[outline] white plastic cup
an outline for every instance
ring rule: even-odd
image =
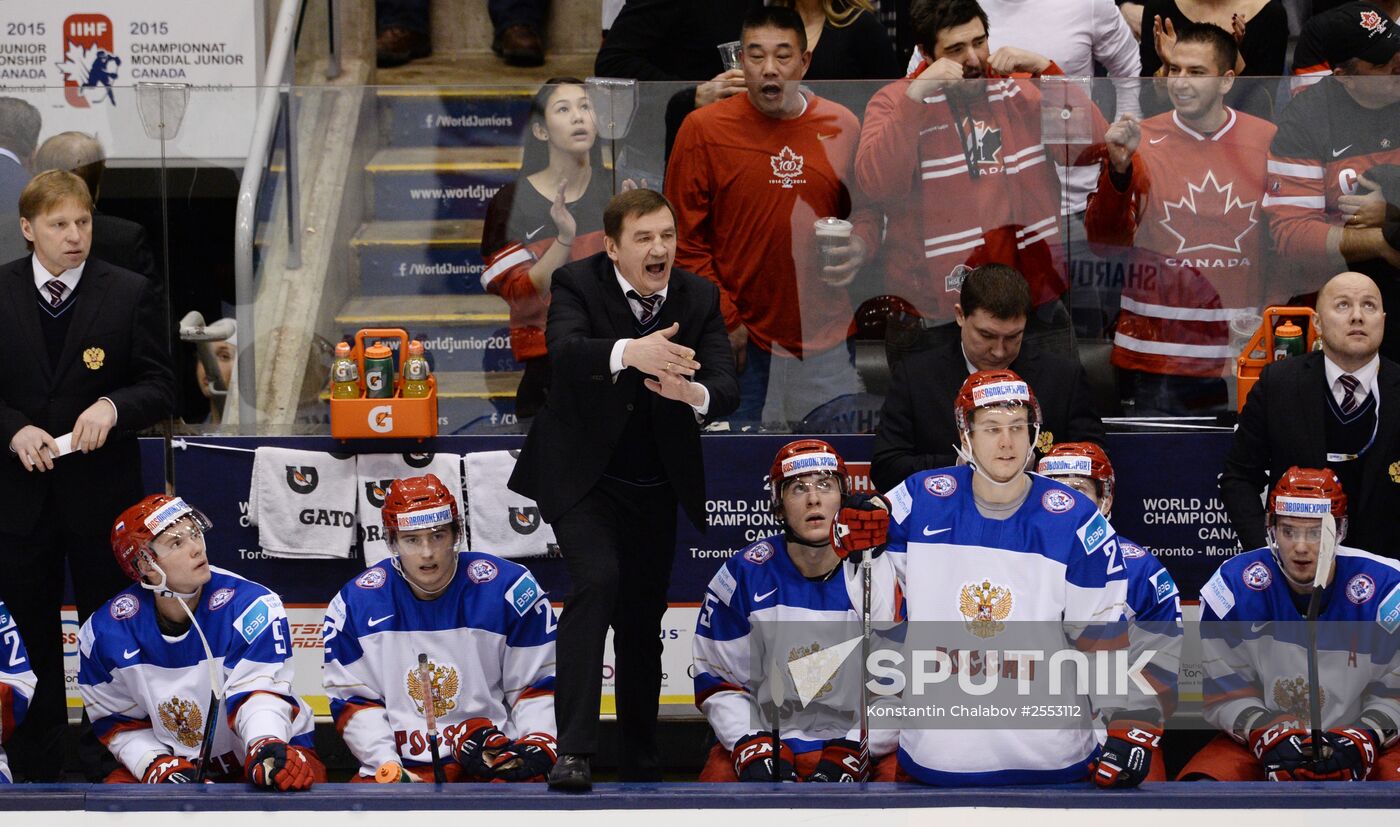
[[[742,48],[742,41],[735,40],[730,42],[722,43],[717,46],[721,59],[723,65],[726,71],[740,68],[740,60]]]
[[[849,246],[853,227],[850,221],[834,217],[824,217],[814,222],[814,230],[820,255],[820,261],[823,269],[821,275],[826,279],[825,268],[842,264],[848,259],[845,255],[836,255],[833,250]]]

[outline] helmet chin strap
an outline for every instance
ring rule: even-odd
[[[416,589],[430,599],[441,594],[453,583],[459,563],[459,543],[454,543],[451,556],[452,560],[452,572],[441,587],[435,590],[429,590],[418,585],[406,574],[400,561],[400,556],[397,547],[397,540],[389,544],[392,554],[391,565]]]
[[[178,592],[169,586],[167,573],[161,568],[152,555],[144,555],[145,560],[160,576],[160,584],[151,584],[142,579],[139,584],[144,588],[154,592],[159,596],[178,598],[183,608],[185,600],[194,599],[199,593],[199,589],[189,593]],[[185,607],[186,613],[189,613],[188,607]],[[193,622],[193,615],[189,617]]]
[[[969,438],[969,448],[965,450],[960,443],[953,446],[956,453],[973,471],[989,483],[999,487],[1004,487],[1017,483],[1020,474],[1004,482],[993,479],[981,468],[972,455]],[[1034,458],[1034,447],[1038,441],[1040,426],[1036,425],[1033,430],[1030,442],[1030,446],[1022,469],[1023,473],[1030,468]],[[964,436],[971,431],[963,431]]]

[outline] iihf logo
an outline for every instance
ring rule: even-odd
[[[87,108],[104,100],[115,105],[113,86],[122,60],[114,54],[114,29],[109,18],[100,14],[75,14],[66,18],[63,24],[63,62],[55,65],[64,75],[65,98],[72,107]]]

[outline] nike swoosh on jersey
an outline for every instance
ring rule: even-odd
[[[1268,627],[1272,621],[1266,621],[1266,622],[1254,624],[1253,622],[1251,625],[1251,633],[1257,633],[1263,629]]]
[[[1340,149],[1336,149],[1332,150],[1332,156],[1335,158],[1339,157],[1354,145],[1350,144]]]
[[[368,627],[373,627],[395,616],[393,614],[377,618],[370,618],[367,622]]]
[[[922,530],[923,536],[934,536],[951,530],[951,528],[932,529],[928,527],[924,527]]]
[[[1155,145],[1166,139],[1166,136],[1162,136],[1154,139],[1149,139],[1149,144]]]
[[[545,229],[546,225],[542,225],[534,230],[526,233],[525,236],[525,240],[528,241],[532,240],[538,234]]]
[[[131,651],[123,650],[123,655],[124,659],[130,660],[140,653],[140,649],[139,647],[135,650]]]
[[[777,590],[776,586],[775,588],[761,595],[755,592],[753,598],[755,603],[763,601],[772,596]]]
[[[839,133],[835,133],[827,134],[817,133],[816,137],[818,141],[823,141],[828,140],[835,137]]]

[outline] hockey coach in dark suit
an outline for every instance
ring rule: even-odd
[[[603,646],[609,625],[614,629],[620,780],[661,780],[655,735],[663,648],[659,639],[675,545],[677,503],[703,531],[705,495],[700,426],[733,411],[738,401],[737,379],[714,283],[674,267],[677,227],[671,205],[657,192],[638,188],[613,197],[604,214],[605,251],[555,271],[546,334],[554,372],[545,406],[533,421],[509,487],[537,501],[543,518],[553,526],[573,585],[558,625],[556,696],[559,759],[549,778],[551,787],[577,791],[591,786],[590,756],[597,751]]]
[[[86,184],[71,172],[52,170],[33,177],[19,198],[20,226],[33,254],[0,266],[0,328],[7,332],[6,365],[0,372],[0,437],[9,450],[0,456],[0,563],[0,595],[13,614],[28,649],[38,683],[26,720],[8,745],[17,780],[59,780],[63,754],[60,739],[67,716],[60,617],[66,558],[81,621],[129,582],[114,561],[108,537],[116,515],[144,494],[136,433],[162,420],[173,408],[174,386],[164,327],[155,289],[145,277],[90,257],[92,202]],[[71,432],[71,454],[59,457],[58,438]]]

